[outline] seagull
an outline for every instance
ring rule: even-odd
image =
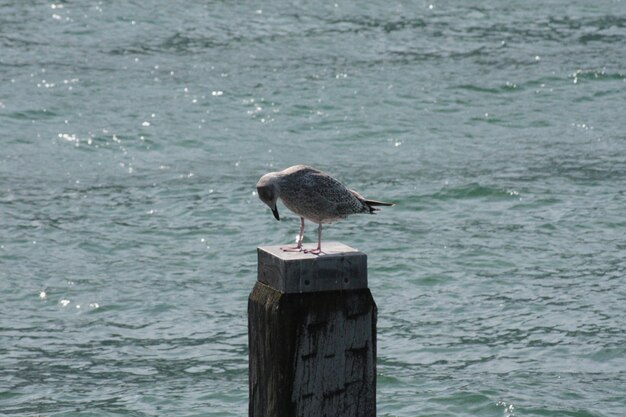
[[[321,243],[322,225],[334,222],[353,214],[366,213],[374,214],[378,210],[377,206],[393,206],[395,203],[390,203],[366,199],[356,192],[347,188],[337,180],[325,173],[309,166],[303,165],[296,165],[279,172],[271,172],[262,176],[256,185],[259,198],[271,209],[276,220],[280,220],[276,202],[280,198],[285,206],[300,217],[300,230],[296,247],[280,248],[284,251],[300,251],[317,255],[322,253]],[[318,224],[318,241],[317,248],[311,250],[303,249],[302,243],[304,231],[304,219]]]

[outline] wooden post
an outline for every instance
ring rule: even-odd
[[[325,254],[318,256],[297,252],[283,252],[279,246],[258,247],[258,280],[250,295],[248,304],[249,342],[249,417],[376,417],[376,327],[377,309],[367,284],[367,255],[340,243],[325,242],[323,247]]]

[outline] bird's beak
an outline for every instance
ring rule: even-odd
[[[272,212],[274,216],[276,219],[276,220],[280,221],[280,219],[278,211],[276,205],[272,210]]]

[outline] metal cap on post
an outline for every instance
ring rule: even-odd
[[[319,256],[298,252],[284,252],[277,246],[258,247],[258,280],[249,298],[248,306],[250,371],[249,380],[250,396],[249,417],[375,417],[376,353],[376,305],[367,286],[367,255],[340,243],[329,242],[324,244],[324,255]]]

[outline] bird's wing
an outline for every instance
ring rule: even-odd
[[[320,172],[308,174],[309,181],[306,181],[307,193],[316,196],[317,201],[323,201],[328,208],[341,215],[346,215],[356,213],[362,211],[365,206],[362,197],[347,188],[337,180]]]

